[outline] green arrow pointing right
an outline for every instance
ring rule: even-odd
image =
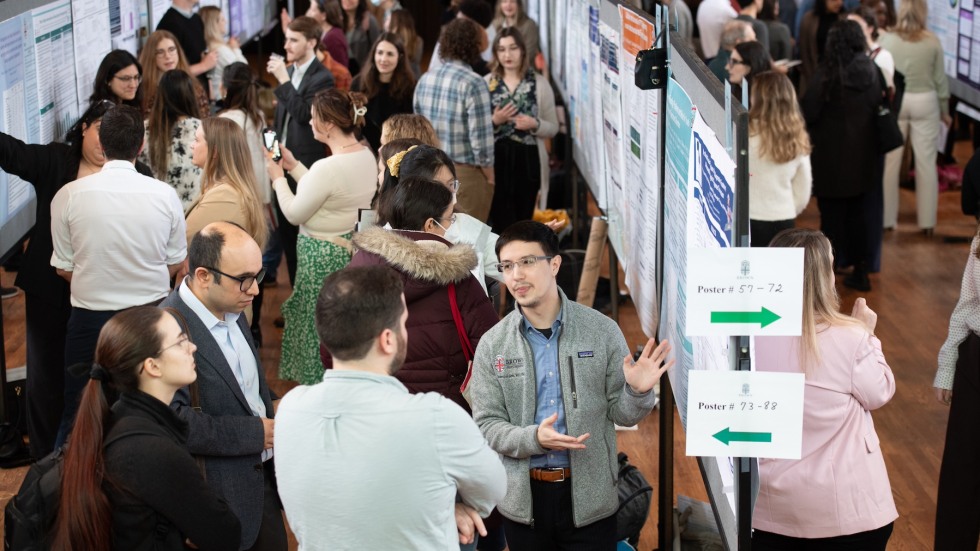
[[[726,312],[711,312],[710,323],[732,323],[736,324],[753,323],[759,323],[762,328],[782,318],[780,316],[762,306],[759,312],[746,311]]]
[[[730,442],[759,442],[766,443],[772,441],[772,432],[742,432],[732,431],[727,427],[712,436],[726,445],[730,445]]]

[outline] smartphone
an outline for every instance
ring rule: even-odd
[[[276,162],[282,159],[278,136],[275,130],[271,128],[266,128],[263,133],[264,144],[267,150],[273,153],[272,160]]]

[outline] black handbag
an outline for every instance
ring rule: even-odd
[[[905,139],[899,127],[897,120],[897,114],[891,109],[886,86],[884,78],[880,70],[876,67],[881,85],[881,89],[885,92],[877,108],[875,119],[878,138],[878,150],[880,154],[885,154],[904,145]]]

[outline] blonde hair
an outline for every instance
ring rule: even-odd
[[[424,144],[439,148],[441,147],[439,139],[434,129],[429,120],[422,115],[416,114],[396,114],[388,118],[382,125],[382,135],[386,136],[389,142],[402,138],[413,138],[418,140]]]
[[[205,6],[200,8],[198,13],[202,20],[204,27],[204,32],[205,40],[209,48],[211,48],[216,45],[223,45],[226,43],[224,39],[225,30],[220,26],[221,10],[218,6]]]
[[[865,329],[864,324],[852,317],[840,312],[840,299],[836,289],[833,268],[831,242],[821,231],[802,228],[793,228],[778,233],[768,246],[773,247],[802,248],[804,252],[803,304],[802,331],[799,349],[800,363],[808,376],[820,362],[820,354],[817,341],[818,326],[856,325]]]
[[[159,81],[164,72],[159,69],[156,60],[156,51],[161,41],[168,39],[172,41],[177,50],[178,60],[177,68],[190,74],[190,68],[182,48],[174,35],[168,31],[158,30],[150,34],[140,54],[139,61],[143,71],[141,84],[143,88],[143,112],[148,113],[156,96]]]
[[[811,152],[811,145],[803,117],[800,111],[795,91],[788,77],[784,74],[772,71],[759,72],[753,79],[750,89],[749,134],[760,138],[759,156],[767,158],[776,163],[785,163]]]
[[[925,0],[902,0],[899,6],[897,14],[897,20],[893,30],[901,39],[911,42],[916,42],[931,34],[927,28],[928,12],[928,8]]]
[[[203,168],[201,182],[201,190],[202,196],[215,186],[225,184],[231,186],[241,198],[241,207],[245,216],[245,230],[263,250],[268,236],[266,222],[262,204],[257,195],[257,187],[259,183],[252,167],[252,162],[244,131],[239,125],[228,119],[220,117],[214,117],[203,120],[201,128],[208,146],[208,155]]]

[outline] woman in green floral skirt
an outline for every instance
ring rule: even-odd
[[[366,98],[362,94],[329,89],[317,94],[312,107],[312,126],[315,138],[329,147],[333,155],[315,162],[308,170],[282,145],[282,162],[269,161],[267,166],[281,210],[288,220],[299,227],[297,246],[298,267],[292,295],[281,305],[285,321],[279,377],[308,385],[320,382],[323,374],[315,323],[315,303],[324,278],[331,273],[344,267],[351,260],[350,239],[360,208],[368,209],[377,186],[377,164],[373,152],[359,143],[354,131],[364,124]],[[297,181],[296,194],[291,192],[284,176],[284,169]]]

